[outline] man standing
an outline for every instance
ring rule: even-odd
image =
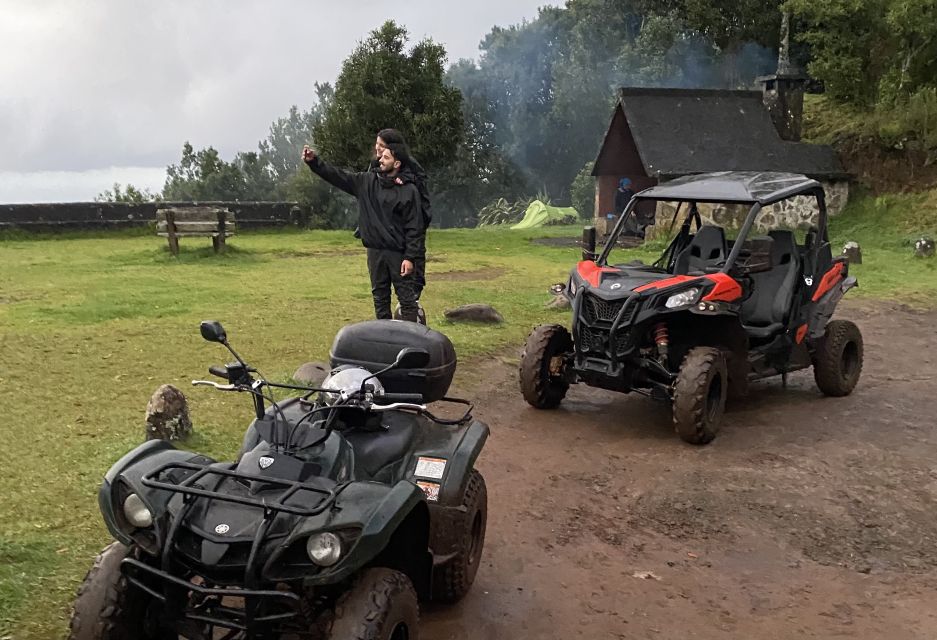
[[[359,229],[362,243],[367,249],[367,257],[376,317],[380,319],[391,319],[391,284],[401,307],[401,317],[406,320],[417,322],[418,307],[414,273],[414,261],[425,253],[425,228],[418,189],[413,183],[397,179],[408,158],[407,148],[401,144],[390,144],[383,151],[379,161],[379,172],[349,172],[332,166],[320,159],[310,147],[304,146],[302,158],[313,172],[332,185],[357,198],[359,210]]]

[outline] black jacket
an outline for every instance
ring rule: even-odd
[[[428,178],[427,174],[423,168],[412,156],[399,174],[403,181],[413,183],[419,191],[421,208],[424,221],[424,225],[428,228],[432,220],[432,215],[428,187]],[[376,159],[371,161],[369,167],[369,171],[380,172],[379,163]]]
[[[405,259],[412,261],[425,253],[425,229],[418,188],[414,183],[405,180],[403,184],[397,184],[393,179],[376,172],[349,172],[330,165],[316,156],[308,165],[313,172],[332,185],[358,198],[359,218],[358,222],[362,243],[366,248],[400,251]]]

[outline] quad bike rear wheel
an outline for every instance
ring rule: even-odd
[[[416,592],[409,578],[401,572],[381,567],[376,567],[365,570],[350,589],[341,596],[336,603],[329,638],[333,640],[418,640],[419,634],[418,626],[419,608]]]
[[[673,408],[673,421],[678,435],[686,442],[700,445],[708,443],[715,438],[724,410],[728,387],[727,367],[725,357],[720,349],[709,347],[695,347],[688,352],[680,369],[674,389]]]
[[[121,560],[133,554],[133,549],[118,542],[113,542],[98,555],[79,588],[70,623],[69,640],[141,640],[155,637],[147,632],[145,621],[147,607],[149,600],[145,592],[131,585],[120,571]]]
[[[455,554],[452,559],[434,571],[432,599],[437,602],[454,603],[463,598],[469,590],[475,578],[481,558],[487,523],[487,491],[485,482],[481,473],[473,469],[466,484],[460,504],[464,511],[460,522],[453,526],[451,534],[455,539],[452,545],[444,545],[446,549],[455,548]]]
[[[569,383],[565,376],[566,356],[573,348],[572,338],[565,327],[555,324],[544,324],[535,328],[528,337],[521,359],[519,374],[520,388],[524,398],[532,406],[539,409],[555,409],[561,402],[569,388]]]
[[[826,325],[825,334],[816,343],[813,355],[814,376],[818,387],[825,395],[837,397],[846,396],[852,392],[860,377],[863,361],[863,341],[859,329],[853,322],[845,320],[833,320]]]

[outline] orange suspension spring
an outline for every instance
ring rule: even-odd
[[[654,340],[658,350],[659,355],[662,360],[666,359],[668,354],[669,338],[668,326],[663,321],[654,326]]]

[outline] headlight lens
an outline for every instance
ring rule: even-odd
[[[136,527],[141,528],[150,527],[153,523],[152,513],[150,511],[137,494],[132,493],[124,500],[123,507],[123,511],[125,516],[129,523]]]
[[[341,542],[338,536],[333,533],[325,532],[310,536],[307,542],[306,548],[309,558],[315,563],[321,566],[332,566],[338,561],[341,555]]]
[[[568,285],[566,289],[570,297],[574,297],[578,289],[578,284],[575,278],[570,278]]]
[[[697,287],[693,287],[672,295],[667,300],[664,305],[668,308],[677,308],[695,303],[695,302],[701,290]]]

